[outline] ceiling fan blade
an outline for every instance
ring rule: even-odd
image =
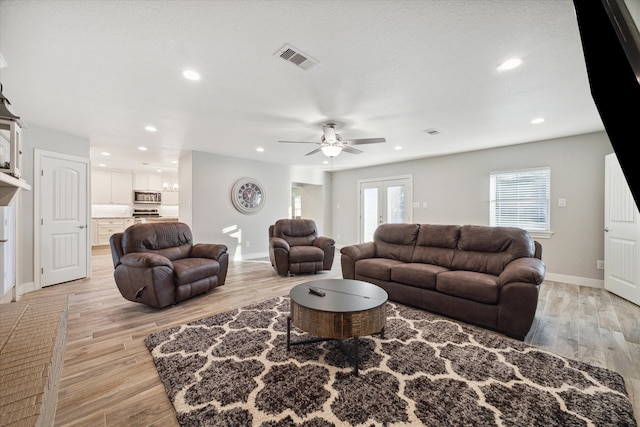
[[[351,145],[367,144],[376,143],[381,143],[386,142],[386,138],[366,138],[364,139],[356,139],[344,140],[340,141],[344,144]]]
[[[319,142],[301,141],[279,141],[277,142],[284,143],[298,143],[315,144],[320,144]]]
[[[316,153],[321,151],[321,148],[318,148],[304,155],[307,156],[312,155]]]
[[[326,142],[332,143],[336,141],[336,134],[334,125],[324,125],[323,127],[323,131],[324,137]]]
[[[362,153],[362,151],[348,146],[343,146],[342,149],[343,152],[354,154],[358,154]]]

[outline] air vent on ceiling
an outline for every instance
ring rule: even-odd
[[[425,129],[424,132],[432,136],[439,135],[440,133],[440,131],[434,128],[428,128],[430,129]]]
[[[317,65],[318,61],[312,58],[298,49],[288,44],[286,44],[274,54],[285,60],[292,63],[301,68],[305,70],[308,70]]]

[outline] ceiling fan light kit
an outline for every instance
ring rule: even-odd
[[[360,154],[362,151],[352,147],[352,145],[376,143],[381,143],[386,142],[386,138],[375,138],[355,139],[343,140],[340,134],[335,133],[335,123],[329,123],[323,126],[323,133],[320,142],[294,141],[277,141],[283,143],[307,143],[320,145],[320,147],[306,154],[308,156],[316,153],[320,151],[326,156],[332,158],[337,156],[343,151],[353,154]]]
[[[332,158],[338,156],[342,151],[342,147],[335,145],[327,145],[321,147],[321,150],[325,156]]]

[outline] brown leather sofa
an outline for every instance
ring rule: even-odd
[[[528,232],[520,228],[468,225],[382,224],[374,234],[374,241],[341,248],[341,265],[344,278],[361,280],[377,284],[387,291],[389,299],[495,330],[515,338],[524,339],[530,328],[536,312],[540,284],[544,281],[546,268],[541,258],[541,245],[533,240]]]
[[[180,222],[161,222],[153,223],[136,224],[129,227],[122,233],[111,235],[110,242],[114,268],[114,277],[118,288],[123,297],[129,300],[160,308],[183,301],[196,295],[202,294],[225,283],[228,266],[228,258],[227,247],[222,244],[193,244],[192,234],[188,225]]]
[[[271,263],[278,274],[282,276],[290,274],[315,273],[324,270],[331,270],[335,254],[335,240],[328,237],[318,236],[318,229],[315,221],[310,219],[280,219],[269,227],[269,251]]]

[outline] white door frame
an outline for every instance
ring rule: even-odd
[[[362,211],[362,184],[369,184],[378,182],[381,184],[387,181],[404,180],[408,180],[407,190],[405,196],[405,209],[407,221],[410,224],[413,220],[413,205],[412,201],[413,193],[413,174],[408,174],[406,175],[401,175],[377,178],[363,179],[357,181],[357,205],[358,219],[357,223],[358,233],[358,242],[362,242],[363,238],[362,231],[363,224]]]
[[[33,232],[34,279],[34,290],[42,289],[41,276],[42,265],[41,260],[41,250],[42,242],[41,229],[42,207],[40,201],[40,196],[42,189],[40,175],[42,168],[42,157],[51,157],[62,160],[74,161],[80,163],[85,163],[87,166],[87,189],[85,209],[86,209],[87,226],[86,241],[85,246],[87,249],[86,263],[87,277],[91,276],[91,237],[92,233],[91,226],[91,200],[90,187],[91,189],[90,159],[72,155],[38,149],[34,149],[34,195],[33,199],[34,203]]]

